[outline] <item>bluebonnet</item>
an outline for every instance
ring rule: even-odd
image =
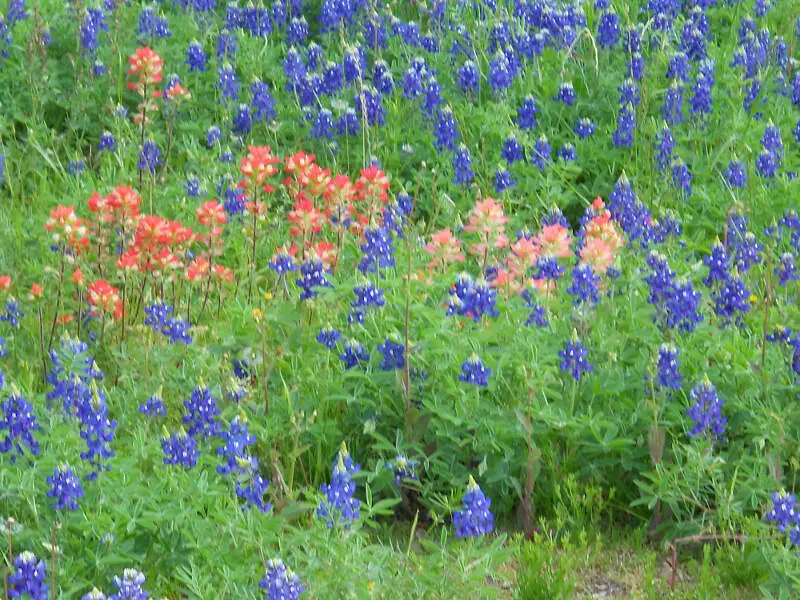
[[[575,93],[573,84],[570,82],[564,82],[560,84],[557,94],[554,99],[561,102],[567,106],[573,106],[575,101]]]
[[[337,135],[354,135],[360,131],[360,121],[358,115],[352,107],[347,107],[341,116],[337,121],[335,126]]]
[[[681,79],[684,83],[690,81],[688,57],[683,51],[675,51],[670,57],[666,77],[675,80]]]
[[[668,124],[673,126],[684,121],[683,109],[684,93],[684,85],[674,80],[670,85],[665,94],[663,103],[661,109],[661,115]]]
[[[218,61],[229,60],[234,60],[238,47],[238,42],[235,33],[223,31],[219,33],[216,42],[216,57]]]
[[[25,447],[34,456],[39,454],[40,446],[33,436],[33,432],[41,429],[33,410],[33,406],[25,400],[19,391],[12,389],[11,395],[0,404],[0,410],[2,410],[2,418],[0,422],[0,452],[5,453],[11,452],[11,463],[15,462],[17,455],[21,456],[25,454]]]
[[[69,465],[63,464],[56,467],[52,476],[47,478],[47,483],[51,484],[51,488],[47,492],[47,497],[55,499],[53,506],[56,510],[78,510],[78,499],[84,496],[84,491],[77,476]]]
[[[665,123],[657,134],[655,139],[654,148],[657,152],[655,159],[657,169],[662,172],[671,164],[674,151],[674,139],[669,126]]]
[[[532,277],[536,280],[545,279],[553,281],[559,280],[565,271],[565,268],[560,265],[556,257],[548,256],[541,256],[537,258],[536,263],[532,269]]]
[[[286,30],[287,38],[286,43],[291,46],[304,46],[309,33],[309,25],[305,17],[301,15],[300,17],[293,17],[290,22]]]
[[[699,292],[695,291],[691,282],[677,280],[675,272],[670,268],[667,257],[653,250],[647,258],[647,265],[653,270],[645,279],[650,289],[650,295],[647,302],[656,307],[655,319],[662,326],[670,329],[677,328],[682,332],[692,332],[703,319],[699,311],[702,296]]]
[[[124,569],[122,578],[115,576],[114,583],[119,590],[114,594],[109,596],[108,600],[148,600],[149,594],[144,590],[143,586],[146,580],[144,574],[135,569]]]
[[[107,600],[107,596],[100,590],[96,586],[91,591],[81,597],[81,600]]]
[[[504,142],[501,152],[501,156],[510,165],[517,161],[520,161],[524,159],[523,148],[522,146],[514,135],[509,135]]]
[[[600,277],[593,272],[592,267],[588,264],[577,264],[572,271],[572,281],[566,292],[575,297],[573,301],[574,305],[588,304],[592,305],[597,304],[599,296],[599,287]]]
[[[727,321],[735,317],[739,318],[737,313],[749,312],[750,308],[750,291],[740,277],[731,275],[722,282],[712,296],[714,303],[714,309],[716,313]]]
[[[236,487],[236,494],[245,501],[244,507],[246,511],[253,507],[262,513],[266,513],[271,511],[271,504],[264,499],[269,483],[258,471],[258,462],[256,458],[251,456],[237,458],[238,468],[244,473],[246,473],[247,485],[237,482]]]
[[[620,95],[619,100],[620,107],[630,103],[635,107],[640,105],[641,97],[638,86],[634,80],[628,77],[617,89]]]
[[[682,159],[678,158],[672,163],[672,184],[674,188],[680,190],[682,198],[685,200],[691,196],[692,192],[692,186],[693,176],[688,166]]]
[[[310,132],[312,136],[317,139],[328,139],[334,137],[335,133],[335,127],[333,121],[333,116],[331,111],[325,108],[321,108],[318,113],[315,119]]]
[[[193,40],[189,45],[186,51],[186,57],[185,62],[189,67],[189,72],[205,72],[207,69],[206,63],[207,57],[202,44],[196,40]]]
[[[727,241],[728,247],[732,252],[735,264],[740,272],[747,272],[753,264],[760,264],[763,259],[762,255],[763,247],[757,240],[754,234],[750,231],[746,231],[741,235],[737,235],[729,228]]]
[[[494,528],[494,516],[490,509],[491,499],[487,498],[474,479],[470,475],[466,492],[462,498],[462,509],[453,513],[453,524],[455,529],[456,537],[478,537],[492,532]]]
[[[608,11],[603,13],[600,18],[597,29],[597,40],[600,46],[604,48],[613,48],[617,46],[621,37],[621,30],[619,24],[619,18],[616,13],[612,11]]]
[[[569,371],[573,378],[578,382],[585,373],[593,372],[594,366],[587,361],[588,351],[574,332],[572,339],[568,340],[563,350],[558,350],[559,357],[562,359],[559,366],[562,371]]]
[[[524,99],[517,112],[516,122],[520,129],[527,130],[535,128],[537,125],[536,115],[538,111],[534,97],[528,94]]]
[[[660,346],[658,355],[657,366],[657,374],[656,383],[658,387],[673,389],[680,389],[682,384],[682,376],[679,371],[680,363],[678,359],[678,349],[673,345],[664,343]]]
[[[161,444],[164,455],[163,462],[166,465],[179,465],[184,467],[190,469],[196,466],[200,451],[197,446],[197,442],[195,438],[188,434],[181,428],[181,430],[169,436],[165,434],[161,440]]]
[[[774,492],[771,498],[773,505],[765,516],[766,520],[776,524],[780,532],[789,534],[794,532],[797,537],[797,529],[800,524],[800,510],[797,506],[796,495],[784,492]],[[797,539],[792,540],[794,545],[798,544]]]
[[[779,157],[775,154],[763,148],[756,160],[756,170],[759,176],[769,178],[773,178],[776,176],[779,165]]]
[[[207,129],[206,136],[206,143],[208,148],[212,148],[215,144],[221,140],[222,136],[221,129],[217,126],[212,125]]]
[[[440,104],[444,102],[441,95],[441,87],[437,80],[433,77],[429,77],[424,90],[424,94],[422,106],[427,116],[431,117]]]
[[[240,104],[237,111],[232,118],[232,130],[234,134],[247,135],[250,133],[252,126],[252,121],[250,107],[246,104]]]
[[[198,197],[201,192],[201,184],[199,179],[196,176],[192,175],[186,178],[184,185],[188,196],[193,197]]]
[[[634,108],[632,104],[628,103],[621,107],[617,120],[617,127],[612,134],[612,142],[614,146],[625,147],[633,147],[634,141],[634,133],[636,126],[636,118]]]
[[[367,70],[366,52],[363,46],[356,42],[356,45],[348,48],[345,52],[343,59],[343,67],[346,83],[352,83],[366,76]],[[414,61],[418,70],[424,69],[424,58],[417,57]]]
[[[343,352],[339,354],[339,358],[344,364],[346,370],[355,367],[361,362],[365,362],[369,361],[370,356],[359,342],[353,339],[350,339],[345,343],[345,347]]]
[[[576,126],[574,127],[574,131],[581,139],[585,139],[589,137],[594,134],[596,127],[594,123],[591,119],[585,117],[578,119]]]
[[[150,7],[142,7],[139,18],[139,26],[137,33],[140,39],[144,40],[156,38],[162,38],[171,37],[172,33],[169,28],[169,23],[167,19],[156,15],[154,9]]]
[[[156,143],[152,140],[146,140],[140,149],[138,156],[138,169],[141,171],[147,170],[150,174],[154,174],[158,165],[162,164],[161,152]]]
[[[497,194],[502,194],[503,191],[515,185],[516,181],[508,170],[501,166],[495,173],[494,187]]]
[[[8,352],[6,348],[6,345],[5,338],[0,337],[0,358],[5,358],[8,356]],[[1,385],[0,388],[1,390]]]
[[[434,145],[437,151],[441,152],[445,149],[454,150],[456,147],[455,142],[460,136],[454,116],[449,106],[439,110],[437,120],[434,126]]]
[[[224,458],[225,463],[216,467],[217,473],[225,475],[248,472],[242,462],[249,463],[251,457],[246,450],[256,442],[256,437],[249,433],[247,420],[245,414],[241,413],[232,420],[228,431],[223,431],[220,436],[225,444],[217,448],[217,454]]]
[[[377,346],[378,351],[384,356],[380,365],[382,370],[387,371],[404,368],[405,364],[405,348],[404,344],[393,340],[387,337],[384,343]]]
[[[397,454],[393,462],[394,463],[386,462],[386,468],[393,471],[395,478],[395,484],[399,485],[404,482],[411,481],[419,481],[419,477],[416,472],[419,465],[418,461],[409,459],[406,455],[401,454]]]
[[[80,41],[82,48],[92,54],[98,49],[99,43],[97,38],[99,31],[108,31],[108,26],[106,22],[104,12],[99,8],[87,8],[85,18],[80,29]]]
[[[99,60],[95,60],[92,67],[92,73],[97,77],[107,74],[107,68],[104,63]]]
[[[797,122],[795,127],[792,132],[795,139],[798,144],[800,144],[800,117]],[[2,183],[2,165],[0,165],[0,183]],[[1,160],[0,163],[2,162]]]
[[[155,333],[160,333],[169,339],[170,344],[180,342],[186,345],[191,343],[192,339],[188,332],[191,325],[180,317],[173,317],[169,316],[173,313],[173,307],[157,301],[144,309],[146,316],[144,324],[151,327]]]
[[[5,313],[0,313],[0,322],[7,322],[10,326],[15,328],[19,326],[20,319],[26,315],[20,308],[19,301],[12,297],[6,299],[5,308]]]
[[[278,253],[269,264],[269,266],[278,276],[283,276],[287,273],[297,270],[298,267],[291,255],[287,253]]]
[[[362,273],[375,272],[379,269],[392,268],[395,264],[393,239],[390,232],[384,227],[370,227],[365,230],[364,235],[364,242],[361,246],[362,253],[362,258],[358,268]]]
[[[729,163],[728,168],[723,175],[726,182],[731,188],[740,189],[744,188],[748,180],[745,166],[742,162],[735,160],[731,160]]]
[[[276,103],[268,85],[260,80],[256,79],[250,86],[251,100],[251,106],[253,110],[252,118],[256,121],[263,121],[268,122],[277,116]]]
[[[391,71],[386,62],[381,60],[376,62],[373,68],[373,84],[381,95],[391,95],[394,89],[394,80]],[[341,87],[344,78],[344,74],[342,68],[338,64],[334,64],[331,71],[326,71],[325,75],[326,79],[330,78],[336,85],[331,85],[329,89],[335,90]]]
[[[329,325],[320,329],[320,330],[315,340],[329,349],[334,349],[338,341],[341,337],[341,333]]]
[[[471,318],[477,323],[485,316],[499,316],[499,312],[496,308],[497,291],[489,285],[485,278],[480,278],[476,281],[465,272],[457,276],[455,284],[450,289],[450,299],[446,313],[448,316],[456,314]]]
[[[72,161],[68,164],[68,170],[69,174],[75,177],[79,176],[82,173],[86,166],[85,162],[79,159]]]
[[[480,357],[476,354],[473,354],[465,360],[461,367],[462,372],[459,376],[460,381],[482,387],[488,387],[488,381],[492,370],[484,365]]]
[[[117,148],[117,142],[113,135],[109,131],[104,131],[101,135],[97,148],[98,152],[107,151],[114,152]],[[0,184],[2,181],[0,178]]]
[[[453,156],[452,161],[452,165],[454,173],[452,180],[454,184],[459,184],[463,185],[468,184],[474,179],[474,172],[472,168],[472,160],[467,145],[461,144]]]
[[[779,286],[786,286],[791,281],[796,281],[800,280],[800,274],[798,273],[798,269],[795,263],[795,255],[787,251],[786,253],[782,254],[779,260],[779,265],[775,267],[775,273],[779,278]]]
[[[531,162],[541,170],[545,170],[549,164],[551,160],[552,149],[548,139],[543,133],[535,142],[531,158]]]
[[[700,62],[693,90],[693,95],[690,101],[691,106],[690,110],[692,114],[701,115],[706,115],[713,112],[713,105],[712,90],[715,80],[715,66],[713,61],[707,59]]]
[[[340,451],[333,463],[331,484],[321,484],[320,489],[325,497],[320,503],[316,512],[317,516],[325,519],[329,528],[341,524],[346,528],[350,528],[350,523],[360,515],[360,501],[354,497],[356,485],[351,477],[361,469],[360,465],[354,464],[343,441]]]
[[[111,468],[101,463],[102,459],[112,458],[115,454],[109,445],[114,439],[117,422],[110,419],[107,404],[105,393],[97,387],[94,380],[91,385],[91,391],[80,400],[77,407],[77,416],[80,423],[80,434],[86,443],[88,449],[79,456],[89,463],[92,468],[92,472],[86,476],[87,480],[94,480],[100,470]]]
[[[458,70],[458,86],[465,92],[469,92],[478,93],[480,82],[480,76],[477,65],[471,60],[466,60],[462,66]]]
[[[29,598],[33,600],[49,600],[49,587],[46,581],[46,566],[44,560],[39,560],[32,552],[24,551],[14,558],[13,564],[14,568],[8,576],[8,594],[10,598]]]
[[[234,69],[231,64],[226,62],[218,68],[218,86],[223,100],[238,100],[240,85]]]
[[[569,142],[565,142],[563,146],[556,152],[557,156],[561,158],[565,162],[572,162],[577,161],[577,152],[575,146]]]
[[[487,81],[496,94],[503,94],[511,85],[513,81],[512,65],[509,60],[507,53],[502,50],[498,50],[489,64],[489,71]]]
[[[192,392],[189,399],[183,402],[186,412],[182,420],[188,427],[188,435],[206,438],[220,435],[220,425],[216,418],[221,412],[217,406],[217,400],[206,386],[201,382]]]
[[[305,588],[296,574],[287,568],[281,559],[270,559],[266,564],[267,571],[265,577],[259,583],[259,587],[265,590],[267,595],[266,600],[298,600],[300,596],[304,592]]]
[[[706,56],[706,48],[707,40],[710,39],[710,25],[707,16],[700,6],[695,5],[691,9],[681,32],[680,49],[685,52],[690,60],[697,61],[704,59]]]
[[[712,246],[710,254],[704,258],[704,265],[709,268],[709,274],[703,279],[703,283],[708,287],[712,286],[715,282],[724,282],[728,277],[729,263],[730,259],[725,247],[718,239]]]
[[[355,300],[351,301],[351,308],[356,309],[366,309],[372,307],[379,308],[385,305],[384,291],[376,287],[372,282],[366,281],[361,285],[355,286],[353,291],[355,296]]]
[[[324,287],[333,288],[332,284],[326,278],[326,270],[322,262],[317,259],[310,258],[304,261],[300,267],[300,278],[296,279],[296,283],[302,290],[300,297],[301,301],[315,297],[318,293],[315,288]]]
[[[527,307],[532,309],[530,314],[526,320],[525,326],[530,326],[531,324],[535,324],[539,327],[546,327],[549,323],[545,307],[535,302],[531,290],[527,288],[521,292],[521,296]]]
[[[166,416],[167,412],[167,408],[163,401],[160,390],[158,392],[147,399],[145,403],[139,406],[139,412],[150,417],[158,416],[161,417]]]
[[[690,399],[695,403],[685,411],[694,422],[694,426],[688,433],[689,437],[694,437],[700,435],[709,435],[715,440],[720,440],[726,429],[727,419],[721,415],[721,409],[725,402],[718,395],[716,389],[706,377],[703,381],[694,387],[690,393]]]
[[[653,235],[651,222],[652,214],[637,197],[625,173],[623,173],[618,180],[609,196],[609,202],[608,207],[613,219],[617,221],[625,234],[630,244],[638,241],[641,247],[646,247],[651,240]]]
[[[386,111],[382,105],[382,96],[376,89],[365,86],[354,98],[356,110],[359,114],[365,114],[368,126],[381,125],[385,123],[385,115]]]

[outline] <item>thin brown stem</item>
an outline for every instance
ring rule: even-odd
[[[48,352],[52,349],[53,341],[58,317],[61,306],[63,289],[63,281],[65,266],[65,262],[66,246],[62,246],[61,254],[60,258],[59,275],[58,287],[56,304],[51,327],[48,345]]]

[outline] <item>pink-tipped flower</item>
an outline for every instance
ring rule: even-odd
[[[138,76],[138,82],[128,84],[129,89],[136,89],[139,94],[145,96],[145,87],[154,85],[162,81],[163,77],[163,62],[158,54],[148,47],[137,48],[135,53],[129,57],[129,61],[130,67],[127,74]],[[153,97],[161,97],[161,92],[157,90],[153,90]]]
[[[323,214],[315,208],[312,202],[301,193],[297,196],[300,198],[295,204],[293,210],[288,213],[287,220],[293,224],[290,228],[290,234],[294,237],[305,239],[309,238],[311,234],[320,232],[322,228]]]
[[[572,254],[570,247],[572,239],[567,228],[559,224],[544,225],[541,233],[535,238],[540,248],[541,256],[546,257],[569,258]]]
[[[273,155],[270,146],[249,146],[247,156],[242,159],[240,165],[240,171],[246,179],[239,186],[248,189],[251,183],[255,185],[264,185],[264,191],[269,194],[276,189],[265,181],[277,173],[278,169],[275,165],[280,162],[280,158]]]
[[[12,280],[11,276],[7,275],[0,275],[0,291],[4,292],[8,292],[10,289],[12,284]]]
[[[94,307],[102,314],[109,315],[113,318],[120,318],[122,315],[122,306],[119,295],[119,290],[110,284],[105,280],[97,280],[89,285],[88,290],[88,299],[90,304]]]
[[[473,254],[483,255],[491,248],[502,248],[508,245],[508,239],[504,232],[506,223],[510,220],[504,214],[502,205],[489,196],[482,201],[478,201],[469,216],[469,224],[463,228],[468,232],[477,232],[480,236],[480,241],[470,247],[469,252]]]
[[[587,239],[580,253],[581,262],[590,265],[595,273],[604,274],[613,263],[615,254],[614,251],[607,241],[599,237],[595,237]]]
[[[428,268],[433,269],[438,267],[445,268],[448,263],[457,262],[464,262],[465,256],[461,250],[461,241],[454,237],[450,229],[447,228],[431,235],[431,240],[424,248],[427,253],[433,256],[433,260],[428,263]]]
[[[355,185],[357,192],[357,196],[359,201],[375,204],[388,202],[388,190],[390,186],[390,182],[384,171],[371,164],[368,168],[362,170],[360,176]]]
[[[216,200],[213,200],[206,202],[197,209],[196,213],[199,223],[204,226],[217,225],[224,225],[227,221],[227,217],[223,206]]]
[[[510,247],[511,253],[506,260],[506,264],[511,276],[524,278],[535,264],[540,254],[540,247],[536,238],[529,239],[525,237],[521,237],[517,242],[513,243]]]
[[[89,240],[87,236],[87,230],[83,219],[78,218],[74,211],[74,205],[67,206],[58,205],[56,209],[50,211],[50,217],[43,227],[53,233],[53,239],[56,244],[65,243],[68,248],[77,253],[85,249],[89,244]]]

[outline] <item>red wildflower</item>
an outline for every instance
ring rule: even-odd
[[[90,304],[94,306],[102,313],[110,314],[114,318],[118,318],[122,316],[122,307],[119,295],[119,290],[110,284],[105,280],[97,280],[89,285],[88,290],[88,297]]]

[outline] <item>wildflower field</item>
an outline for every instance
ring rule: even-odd
[[[166,0],[162,2],[7,0],[0,7],[0,537],[3,599],[138,600],[148,599],[538,598],[800,598],[800,508],[796,507],[800,445],[800,9],[795,0],[245,0]]]

